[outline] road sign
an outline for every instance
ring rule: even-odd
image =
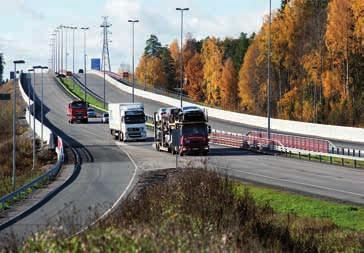
[[[0,100],[10,100],[10,94],[6,93],[0,93]]]

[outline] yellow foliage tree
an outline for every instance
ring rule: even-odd
[[[238,89],[237,84],[238,82],[237,77],[237,73],[235,69],[234,64],[231,58],[230,58],[225,61],[224,67],[222,72],[222,76],[220,85],[221,89],[221,104],[223,108],[230,109],[236,109],[236,108],[238,101]]]
[[[204,77],[204,81],[206,84],[206,103],[218,106],[222,103],[221,102],[220,91],[219,84],[221,80],[222,69],[223,53],[219,47],[216,38],[212,37],[213,38],[208,38],[204,41],[202,49],[202,60],[204,65],[203,69]]]

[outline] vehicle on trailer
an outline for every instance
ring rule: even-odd
[[[86,102],[82,101],[74,101],[70,103],[69,102],[67,110],[68,122],[72,124],[75,122],[89,123],[88,122],[88,114],[87,110],[88,106]]]
[[[87,111],[88,118],[96,118],[97,116],[97,115],[94,109],[92,108],[88,108]]]
[[[83,74],[84,72],[84,70],[83,69],[79,69],[78,72],[79,74]]]
[[[167,114],[159,120],[157,117],[157,113],[154,114],[154,124],[155,146],[158,151],[166,151],[176,155],[178,151],[180,155],[189,154],[198,154],[207,155],[209,151],[209,142],[208,135],[211,131],[210,127],[207,123],[208,121],[207,112],[199,108],[193,108],[186,110],[182,110],[178,108],[167,108]]]
[[[109,123],[110,133],[117,139],[121,141],[146,140],[147,136],[146,127],[146,117],[144,111],[144,105],[140,103],[117,103],[115,104],[109,104]]]
[[[104,123],[109,123],[109,113],[103,113],[102,115],[101,122]]]

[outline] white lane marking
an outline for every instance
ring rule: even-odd
[[[336,189],[328,187],[311,184],[299,182],[293,180],[281,179],[268,176],[260,174],[249,172],[243,171],[236,169],[230,169],[230,170],[245,174],[269,179],[288,183],[300,185],[308,187],[316,188],[326,190],[332,191],[349,195],[352,195],[364,198],[364,194],[357,193],[343,190]]]
[[[116,206],[118,206],[121,201],[127,193],[133,184],[136,177],[137,173],[139,169],[136,163],[132,157],[129,153],[129,152],[124,149],[123,149],[121,144],[117,142],[115,142],[116,146],[120,148],[120,150],[124,152],[126,154],[133,165],[134,167],[134,172],[132,177],[124,191],[122,193],[113,205],[101,216],[95,221],[91,224],[82,229],[78,232],[69,237],[70,238],[71,238],[78,235],[82,233],[88,229],[93,226],[97,223],[102,220],[114,210]]]

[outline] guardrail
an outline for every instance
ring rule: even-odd
[[[0,209],[8,207],[12,203],[20,199],[21,199],[27,194],[37,188],[38,188],[45,183],[48,182],[56,176],[59,172],[61,168],[64,161],[64,150],[63,141],[59,136],[57,139],[57,144],[56,151],[58,155],[57,156],[57,163],[50,169],[42,175],[38,177],[29,183],[26,184],[21,187],[15,191],[4,196],[0,198]]]
[[[63,141],[61,137],[57,137],[57,143],[56,147],[57,157],[57,163],[50,169],[46,172],[32,181],[24,185],[15,191],[4,196],[0,198],[0,209],[6,207],[13,202],[23,197],[28,193],[46,182],[50,180],[58,174],[61,168],[64,161],[64,148]],[[36,118],[35,121],[36,122],[35,126],[32,124],[34,115],[29,112],[29,108],[32,104],[34,107],[34,101],[28,98],[28,96],[25,92],[19,78],[18,80],[18,86],[23,99],[28,106],[26,109],[26,120],[29,121],[29,115],[31,119],[29,123],[30,127],[35,127],[36,132],[39,137],[40,135],[41,128],[40,123]],[[48,127],[44,126],[43,130],[47,140],[47,143],[50,144],[53,137],[53,133],[51,131]]]

